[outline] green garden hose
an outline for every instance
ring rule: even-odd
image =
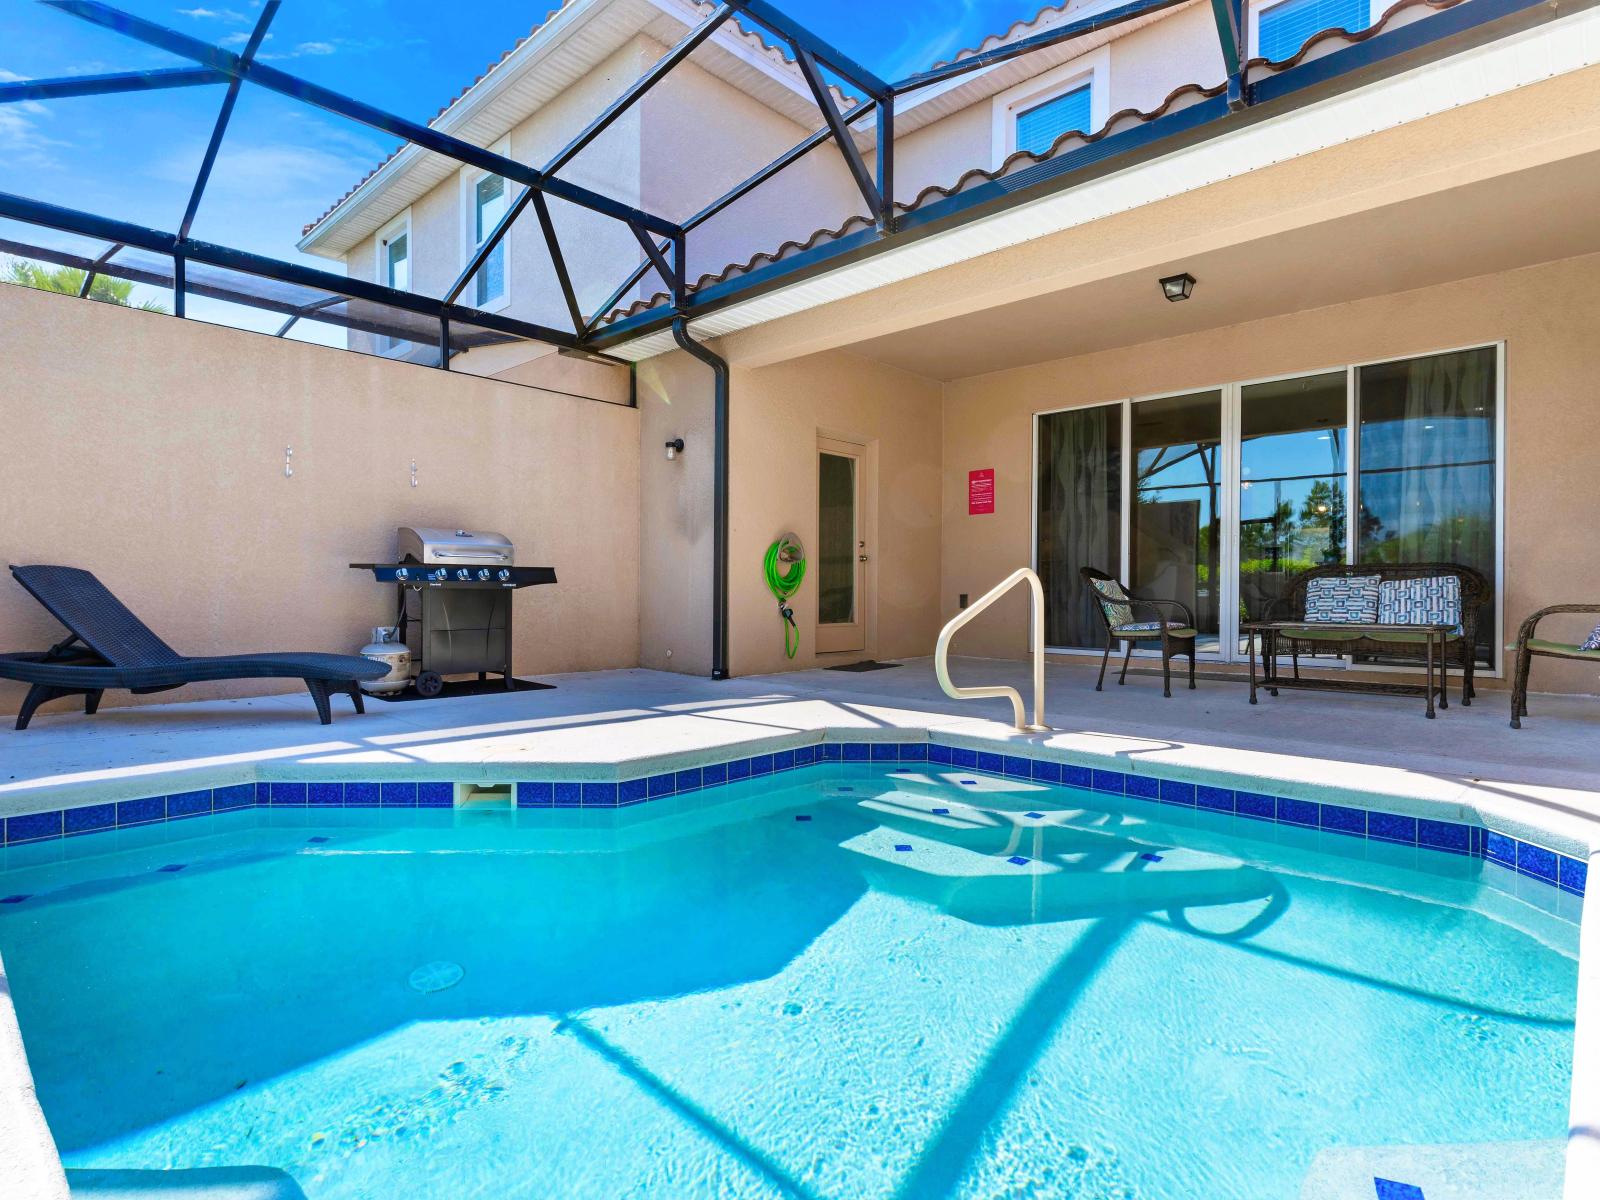
[[[803,547],[796,535],[790,533],[782,536],[770,545],[764,556],[764,575],[768,587],[776,599],[780,615],[786,624],[784,629],[786,658],[794,659],[798,650],[799,634],[792,607],[787,602],[798,590],[804,578],[806,567]],[[780,570],[780,566],[785,564],[788,570]]]

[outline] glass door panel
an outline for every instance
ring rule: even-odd
[[[859,651],[865,647],[865,626],[860,616],[863,548],[859,533],[859,458],[850,454],[818,451],[818,549],[817,560],[818,618],[817,648],[820,653]]]
[[[1130,585],[1138,592],[1157,598],[1181,601],[1194,613],[1200,638],[1196,647],[1202,652],[1218,653],[1223,557],[1221,510],[1222,484],[1222,392],[1216,390],[1140,402],[1132,405],[1132,447],[1135,470],[1129,519]]]
[[[1362,367],[1358,369],[1359,479],[1358,562],[1389,563],[1452,563],[1476,568],[1497,590],[1497,348],[1490,347]],[[1495,631],[1492,605],[1479,615],[1479,659],[1487,665],[1494,664]]]
[[[1122,558],[1122,403],[1039,415],[1037,431],[1037,567],[1045,593],[1046,646],[1061,648],[1103,648],[1105,627],[1079,573],[1085,565],[1119,576]]]
[[[1343,370],[1301,378],[1245,385],[1240,390],[1239,564],[1238,569],[1240,620],[1266,620],[1274,602],[1286,596],[1292,577],[1312,567],[1346,562],[1347,522],[1348,414],[1347,375]]]

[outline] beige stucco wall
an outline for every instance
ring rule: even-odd
[[[941,608],[946,619],[956,612],[959,592],[980,593],[1017,566],[1031,562],[1032,417],[1038,412],[1301,372],[1504,340],[1505,344],[1505,613],[1508,638],[1529,611],[1554,603],[1600,601],[1600,559],[1583,548],[1593,509],[1593,381],[1600,372],[1600,349],[1592,333],[1600,321],[1600,297],[1593,288],[1600,256],[1588,256],[1179,337],[961,380],[947,385],[944,413],[944,526]],[[1025,601],[1019,596],[975,621],[962,636],[964,652],[1016,657],[1025,652]],[[1593,668],[1541,662],[1535,680],[1536,690],[1600,691]],[[996,468],[996,514],[966,516],[967,471],[983,467]],[[1579,616],[1550,626],[1548,635],[1577,633],[1594,623]]]
[[[9,563],[58,562],[90,568],[180,652],[203,654],[282,649],[355,651],[373,626],[392,622],[394,594],[346,565],[389,557],[398,524],[484,526],[512,537],[521,563],[554,565],[560,584],[522,591],[517,598],[516,666],[521,674],[631,666],[638,658],[638,415],[636,410],[14,287],[0,286],[0,427],[5,429],[7,468],[0,482],[0,551]],[[0,646],[40,650],[60,638],[59,628],[12,580],[0,579]],[[261,694],[300,686],[261,681],[193,688],[177,695]],[[3,682],[0,712],[14,712],[24,689]],[[294,448],[294,477],[283,476],[285,446]],[[419,486],[409,486],[413,458]]]
[[[732,368],[730,418],[729,662],[734,676],[817,666],[815,577],[809,578],[792,601],[801,634],[800,650],[792,665],[784,656],[783,629],[762,574],[763,555],[774,537],[792,529],[814,554],[817,543],[816,447],[819,436],[858,443],[875,470],[875,520],[866,533],[870,557],[866,581],[867,650],[824,661],[929,654],[936,636],[939,581],[940,384],[848,353],[837,352],[754,370]],[[641,664],[652,667],[705,674],[710,666],[711,463],[711,372],[679,351],[643,363],[640,373],[641,448]],[[662,443],[675,435],[686,438],[685,455],[667,463]]]

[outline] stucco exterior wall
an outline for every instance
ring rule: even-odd
[[[0,483],[0,548],[7,563],[58,562],[90,568],[181,653],[210,654],[282,649],[355,652],[373,627],[393,621],[394,594],[346,564],[386,559],[399,524],[484,526],[512,537],[521,563],[555,566],[560,584],[521,591],[516,600],[516,667],[523,674],[631,666],[638,661],[638,413],[626,408],[20,288],[0,286],[0,356],[8,380],[0,395],[8,464]],[[0,578],[0,643],[7,649],[43,649],[59,639],[60,628],[20,587]],[[188,688],[180,698],[296,690],[293,681],[255,681]],[[0,712],[14,712],[25,689],[0,682]],[[284,447],[293,446],[294,477],[284,477]],[[107,693],[106,704],[129,703],[127,693]]]
[[[944,526],[941,607],[945,620],[956,612],[959,592],[978,594],[1031,557],[1032,421],[1038,412],[1302,372],[1504,340],[1505,344],[1505,522],[1503,575],[1507,639],[1527,613],[1546,605],[1600,599],[1600,560],[1581,549],[1593,504],[1592,407],[1587,403],[1600,363],[1593,331],[1600,319],[1600,300],[1592,288],[1600,256],[1587,256],[1092,354],[948,383],[944,408]],[[1025,652],[1025,600],[1020,596],[977,619],[963,634],[963,652],[1018,658]],[[1600,692],[1594,667],[1541,661],[1534,677],[1535,690]],[[996,514],[966,516],[967,471],[983,467],[996,469]],[[1546,636],[1578,635],[1594,622],[1580,617],[1550,624]]]
[[[823,662],[929,654],[936,636],[939,577],[940,384],[845,352],[837,352],[754,370],[732,367],[730,412],[730,670],[738,676],[816,666],[817,438],[856,442],[872,462],[876,481],[875,522],[867,531],[867,650],[823,658]],[[700,674],[710,672],[711,468],[711,370],[679,351],[649,360],[640,370],[641,460],[641,666]],[[813,557],[808,578],[792,601],[801,634],[799,651],[792,663],[784,657],[783,628],[762,574],[763,555],[773,539],[792,529]],[[687,441],[684,456],[666,462],[662,443],[679,435]]]

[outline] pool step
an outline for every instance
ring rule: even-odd
[[[1566,1143],[1561,1140],[1477,1144],[1330,1148],[1317,1154],[1301,1188],[1299,1200],[1419,1200],[1458,1200],[1561,1200]]]

